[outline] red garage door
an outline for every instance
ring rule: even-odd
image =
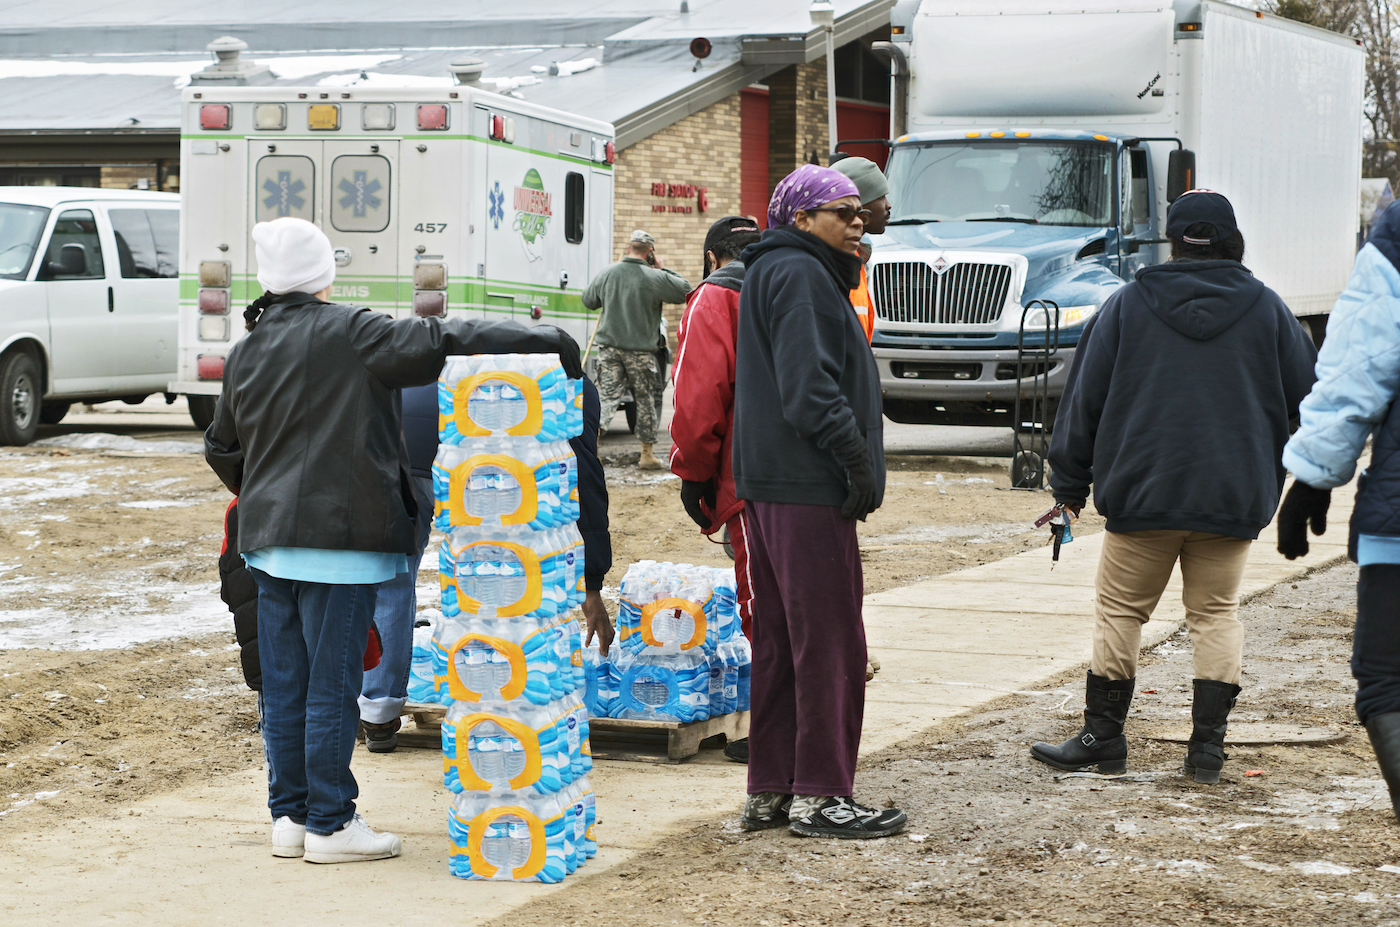
[[[838,141],[846,139],[887,139],[889,135],[889,111],[888,107],[837,100],[837,113]],[[882,145],[843,146],[842,151],[855,156],[868,158],[884,168],[889,150]]]
[[[743,214],[756,217],[760,228],[766,228],[766,215],[769,196],[769,97],[766,90],[746,89],[741,92],[741,207]]]

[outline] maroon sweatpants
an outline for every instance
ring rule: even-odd
[[[866,644],[862,618],[863,580],[855,521],[842,518],[839,507],[747,501],[750,568],[754,598],[748,791],[834,796],[851,796],[862,726],[865,689]]]

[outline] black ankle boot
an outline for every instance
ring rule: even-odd
[[[1192,710],[1193,729],[1183,770],[1186,775],[1193,775],[1197,783],[1218,784],[1226,755],[1223,748],[1227,729],[1228,716],[1241,690],[1240,686],[1213,680],[1195,679]]]
[[[1113,680],[1097,676],[1091,672],[1087,674],[1085,724],[1077,735],[1057,745],[1041,742],[1033,745],[1031,750],[1033,758],[1059,769],[1076,771],[1095,764],[1102,774],[1119,774],[1126,771],[1127,748],[1123,730],[1134,690],[1135,679]]]
[[[1400,818],[1400,711],[1373,716],[1365,723],[1380,769],[1387,784],[1397,818]]]

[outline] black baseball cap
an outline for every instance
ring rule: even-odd
[[[760,229],[755,221],[749,217],[732,215],[724,217],[712,224],[707,233],[704,243],[703,250],[707,252],[713,251],[720,241],[732,233],[743,232],[759,233]]]
[[[1185,192],[1172,203],[1168,210],[1166,231],[1167,237],[1195,245],[1216,245],[1228,239],[1238,231],[1234,211],[1227,197],[1213,191],[1197,189]],[[1186,230],[1199,222],[1213,227],[1213,232],[1209,238],[1187,237]]]

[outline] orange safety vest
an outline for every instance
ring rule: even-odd
[[[873,332],[875,312],[868,285],[868,278],[865,266],[861,265],[860,280],[858,287],[850,291],[850,299],[862,327],[869,341],[873,340]]]

